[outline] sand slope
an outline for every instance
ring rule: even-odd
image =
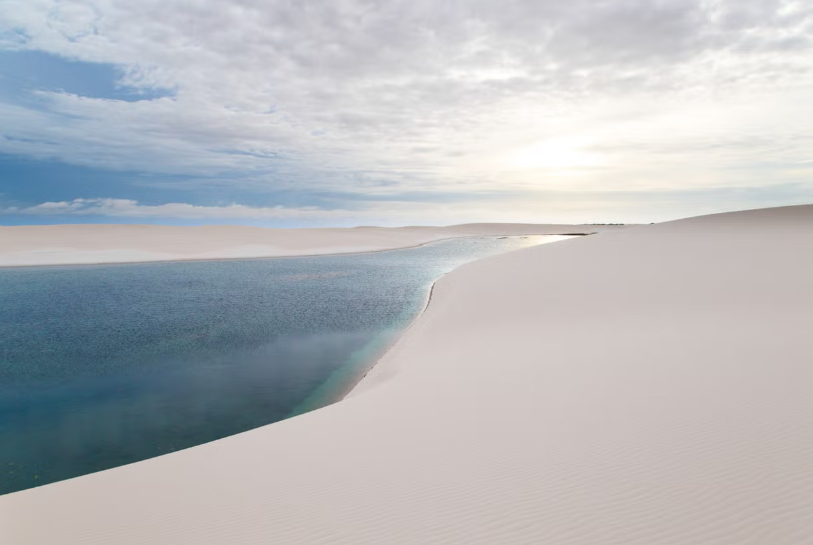
[[[609,233],[509,253],[467,265],[439,280],[429,309],[348,399],[325,409],[186,451],[68,481],[0,497],[0,541],[4,544],[377,544],[720,545],[802,545],[813,537],[813,337],[808,333],[813,319],[813,207],[795,207],[711,216]]]
[[[274,229],[239,226],[211,226],[187,227],[148,225],[94,225],[0,226],[0,266],[13,266],[110,263],[293,256],[374,251],[414,246],[437,240],[462,236],[588,233],[617,228],[613,226],[540,225],[534,224],[465,224],[446,227],[413,227],[391,228],[373,227],[302,229]]]

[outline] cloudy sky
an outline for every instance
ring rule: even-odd
[[[813,3],[808,0],[231,0],[0,0],[0,224],[51,223],[224,223],[278,226],[444,224],[478,221],[591,222],[651,222],[718,211],[813,202]]]

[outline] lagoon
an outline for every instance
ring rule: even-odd
[[[559,235],[520,237],[476,237],[445,240],[414,248],[362,254],[291,258],[0,269],[0,495],[154,457],[266,425],[340,399],[423,308],[432,282],[463,263],[502,252],[562,239]]]

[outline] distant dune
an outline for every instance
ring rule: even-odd
[[[813,321],[813,205],[723,214],[608,232],[508,253],[466,265],[438,280],[428,309],[346,400],[323,409],[195,448],[119,468],[0,497],[0,541],[5,545],[305,544],[752,545],[803,545],[813,537],[813,342],[809,327]]]
[[[414,246],[437,240],[462,236],[585,233],[597,232],[608,227],[561,225],[510,224],[468,224],[446,227],[414,227],[392,228],[373,227],[302,229],[273,229],[239,226],[213,226],[187,227],[148,225],[94,225],[0,226],[0,266],[114,263],[293,256],[374,251]]]

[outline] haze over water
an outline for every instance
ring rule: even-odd
[[[432,281],[461,264],[496,253],[561,239],[552,235],[526,237],[452,239],[410,249],[344,256],[12,269],[0,270],[0,493],[7,493],[134,462],[249,430],[328,403],[346,391],[422,308]]]

